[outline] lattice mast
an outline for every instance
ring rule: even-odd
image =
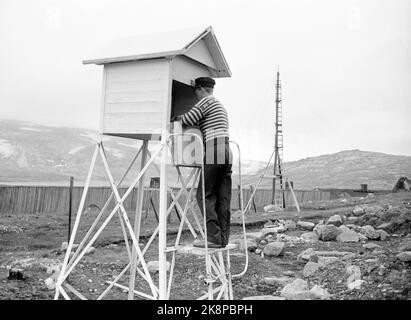
[[[282,163],[283,155],[283,137],[282,110],[282,101],[281,84],[279,68],[278,66],[276,77],[275,92],[275,126],[274,157],[273,175],[272,190],[272,204],[276,205],[280,209],[285,208],[285,197],[283,183],[283,167]]]

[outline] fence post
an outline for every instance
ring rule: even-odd
[[[68,214],[69,212],[68,229],[68,242],[70,241],[71,231],[71,225],[72,209],[72,205],[73,189],[73,185],[74,177],[71,176],[70,179],[69,196],[69,207]]]

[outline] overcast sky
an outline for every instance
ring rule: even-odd
[[[90,1],[0,0],[0,119],[19,119],[55,126],[71,126],[98,129],[102,67],[93,65],[82,65],[82,61],[115,38],[138,34],[212,25],[233,74],[231,78],[217,80],[215,95],[229,111],[231,137],[240,143],[244,158],[266,161],[271,153],[274,141],[274,83],[276,67],[280,65],[283,88],[284,138],[284,160],[287,161],[349,149],[357,149],[397,154],[411,155],[411,0],[279,1],[268,0],[240,1],[215,0],[199,1],[140,1]]]

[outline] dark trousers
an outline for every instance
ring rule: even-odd
[[[207,228],[207,240],[216,244],[227,245],[229,240],[230,227],[231,211],[230,207],[231,201],[231,196],[232,182],[231,178],[232,172],[232,158],[230,149],[227,140],[223,149],[221,148],[210,151],[206,150],[206,152],[213,152],[215,159],[219,156],[217,153],[224,152],[224,158],[227,160],[220,164],[216,161],[210,164],[205,162],[204,169],[205,201]],[[200,178],[196,196],[198,204],[203,215],[204,215],[202,201],[202,179]]]

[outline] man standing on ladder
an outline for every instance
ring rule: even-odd
[[[187,127],[199,126],[203,138],[205,154],[204,155],[204,176],[206,217],[207,225],[207,246],[210,248],[216,248],[225,247],[228,243],[229,239],[231,212],[230,206],[231,200],[231,191],[232,183],[231,179],[232,169],[232,154],[229,145],[229,126],[227,113],[224,107],[213,95],[213,90],[215,83],[214,79],[207,77],[201,77],[196,79],[193,89],[199,101],[186,113],[177,117],[178,120],[181,120],[183,125]],[[198,204],[203,215],[202,182],[200,177],[196,196]],[[192,244],[197,247],[205,247],[205,240],[197,240]]]

